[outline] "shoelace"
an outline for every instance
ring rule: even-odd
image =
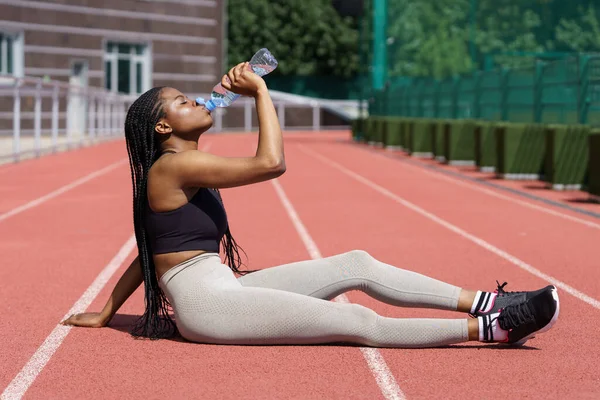
[[[505,282],[501,285],[497,279],[496,281],[497,285],[497,289],[495,291],[499,297],[500,296],[512,295],[516,294],[523,293],[522,291],[513,291],[515,292],[503,290],[505,289],[503,288],[509,283]],[[472,318],[476,318],[478,317],[477,313],[473,313],[475,314],[469,312],[468,315]]]
[[[501,285],[500,285],[498,280],[496,280],[497,286],[496,293],[500,296],[510,295],[522,293],[524,292],[520,291],[514,291],[516,292],[508,291],[504,290],[504,288],[507,284],[507,282],[505,282]]]
[[[523,324],[536,321],[534,315],[527,303],[528,302],[516,304],[514,305],[508,306],[501,311],[499,316],[497,317],[499,326],[503,329],[509,331],[518,327]]]
[[[522,324],[535,321],[533,314],[525,302],[510,306],[508,306],[501,311],[500,315],[490,320],[489,324],[485,328],[487,331],[487,336],[491,342],[494,340],[493,331],[493,322],[497,321],[501,329],[508,331],[516,328]]]

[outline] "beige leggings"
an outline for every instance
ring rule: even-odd
[[[412,272],[400,269],[377,260],[364,251],[351,251],[335,256],[272,267],[237,278],[216,253],[206,253],[175,266],[161,277],[160,284],[173,308],[177,326],[182,336],[191,341],[203,343],[272,345],[283,344],[314,344],[344,342],[376,347],[432,347],[468,341],[467,319],[402,319],[381,317],[369,308],[356,304],[348,304],[328,301],[338,295],[349,290],[360,290],[381,301],[398,306],[456,310],[461,288]]]

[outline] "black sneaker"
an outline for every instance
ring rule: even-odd
[[[515,345],[521,345],[538,333],[542,333],[548,330],[553,326],[557,319],[559,314],[559,300],[557,291],[554,286],[549,286],[528,299],[522,303],[509,305],[502,309],[497,317],[490,319],[489,315],[483,316],[484,341],[494,341],[492,330],[492,322],[496,319],[500,328],[508,332],[508,337],[503,343]]]
[[[489,311],[484,312],[476,311],[475,314],[469,314],[470,316],[475,317],[498,313],[500,309],[502,309],[508,306],[522,303],[549,289],[555,288],[554,286],[550,285],[538,290],[532,291],[519,291],[513,292],[505,291],[504,288],[507,284],[505,281],[501,286],[497,280],[497,289],[493,292],[497,294],[494,299]],[[477,310],[483,307],[483,303],[489,300],[489,294],[485,294],[480,297],[479,304],[477,304]]]

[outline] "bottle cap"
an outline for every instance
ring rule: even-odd
[[[211,112],[216,108],[216,104],[211,100],[210,99],[207,103],[206,101],[205,107],[207,111]]]
[[[205,107],[207,111],[211,112],[216,108],[216,104],[214,104],[214,102],[210,100],[207,103],[203,98],[199,97],[196,99],[197,104]]]

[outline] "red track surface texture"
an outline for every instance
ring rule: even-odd
[[[358,348],[349,346],[307,346],[257,347],[198,345],[175,340],[149,341],[131,339],[126,330],[143,309],[143,293],[138,289],[108,329],[72,329],[46,363],[28,371],[30,386],[17,376],[68,311],[132,235],[130,178],[124,141],[108,143],[0,169],[0,251],[4,262],[0,272],[0,330],[1,334],[0,385],[7,399],[9,383],[28,399],[133,399],[166,398],[272,399],[480,398],[600,399],[600,374],[595,364],[600,354],[596,329],[600,324],[600,270],[599,266],[600,220],[488,187],[503,198],[477,189],[478,184],[433,172],[422,163],[410,163],[348,141],[349,133],[290,133],[285,136],[287,171],[278,181],[322,256],[363,248],[382,261],[472,289],[494,290],[496,279],[509,282],[508,290],[525,290],[546,286],[548,278],[560,284],[561,316],[553,329],[515,350],[477,343],[425,350],[380,349],[384,363],[378,362],[400,389],[378,380]],[[223,191],[233,232],[248,254],[250,268],[263,268],[311,257],[271,181],[260,184]],[[211,143],[210,152],[225,155],[249,155],[256,143],[256,135],[206,135],[200,145]],[[461,314],[431,310],[399,309],[379,302],[359,292],[349,292],[348,299],[372,308],[384,316],[464,318]],[[130,254],[87,309],[99,310],[134,253]],[[586,209],[600,213],[600,206],[585,205]],[[563,197],[534,191],[562,202]],[[542,208],[525,207],[520,201]]]

